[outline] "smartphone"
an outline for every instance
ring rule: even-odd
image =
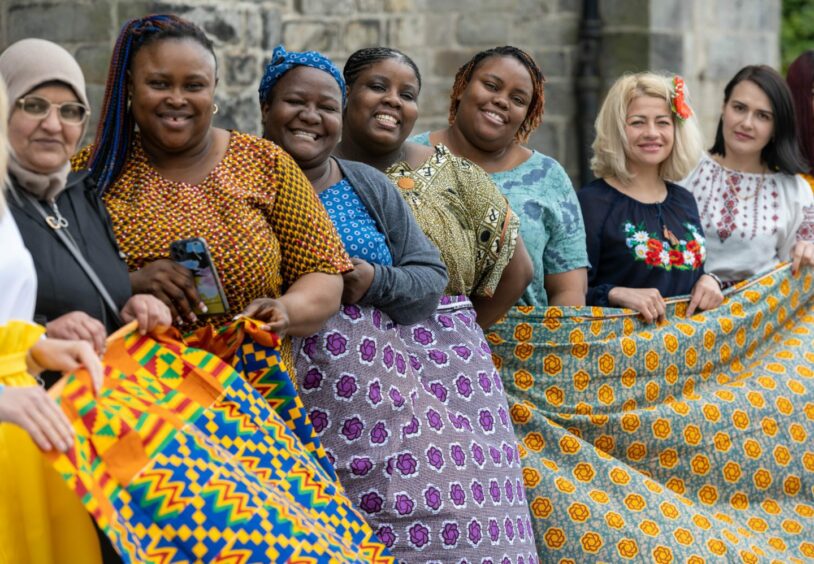
[[[216,269],[205,241],[202,237],[193,238],[175,241],[170,244],[170,254],[173,261],[188,269],[193,273],[195,285],[201,299],[207,308],[206,315],[224,314],[229,311],[228,302],[224,292]]]

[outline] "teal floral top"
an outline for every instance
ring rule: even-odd
[[[569,178],[560,164],[553,159],[535,150],[530,158],[514,169],[490,174],[491,178],[507,198],[512,209],[520,218],[520,232],[532,260],[535,274],[533,280],[518,304],[545,308],[549,304],[544,286],[544,276],[589,267],[584,223],[578,199]],[[429,146],[429,131],[409,138],[413,142]]]

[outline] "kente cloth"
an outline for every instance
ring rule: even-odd
[[[44,457],[25,430],[9,422],[3,422],[0,426],[0,521],[0,563],[49,564],[79,562],[90,564],[101,562],[101,553],[90,516],[76,497],[67,487]],[[16,321],[0,326],[0,384],[10,387],[35,386],[39,384],[27,372],[25,358],[28,351],[44,333],[43,327],[23,322]]]
[[[469,299],[460,297],[443,297],[437,310],[428,320],[411,326],[394,324],[387,315],[372,307],[344,306],[319,333],[302,340],[296,369],[301,398],[349,496],[399,562],[537,563],[515,438],[502,385]]]
[[[798,562],[814,560],[814,289],[811,269],[793,278],[787,265],[764,276],[735,286],[720,308],[685,318],[686,301],[669,304],[667,322],[649,326],[617,310],[594,308],[515,309],[487,336],[509,397],[511,415],[519,441],[525,484],[541,561],[763,562]]]
[[[808,183],[810,187],[814,190],[814,175],[810,174],[800,174],[801,177]]]
[[[52,463],[113,543],[125,562],[393,562],[386,549],[344,494],[312,428],[286,370],[280,361],[279,339],[259,329],[257,323],[243,319],[218,332],[206,327],[189,341],[207,349],[193,348],[179,340],[176,330],[144,337],[132,331],[109,343],[103,359],[107,382],[95,397],[86,371],[64,378],[58,398],[77,435],[74,447],[63,455],[49,455]]]

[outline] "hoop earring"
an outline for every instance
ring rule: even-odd
[[[213,105],[213,109],[212,114],[214,115],[218,113],[219,109],[219,107],[217,103],[214,103]]]

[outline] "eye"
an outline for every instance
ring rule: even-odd
[[[661,120],[657,123],[661,126],[672,126],[672,121],[668,120],[664,119],[666,120]]]
[[[386,88],[383,84],[377,82],[373,82],[373,83],[368,84],[368,88],[369,88],[374,91],[379,92],[383,92],[387,89]]]
[[[512,100],[516,105],[521,106],[526,106],[527,104],[526,99],[520,96],[515,96],[511,98],[513,99]]]
[[[765,121],[771,121],[772,119],[772,115],[768,113],[764,112],[758,112],[757,116],[760,120]]]
[[[415,101],[416,97],[415,93],[411,91],[406,91],[401,93],[401,97],[405,100],[410,101]]]
[[[304,104],[303,100],[299,98],[284,98],[283,101],[288,104],[297,106],[302,105]]]
[[[339,111],[338,107],[331,105],[322,105],[318,108],[322,111],[330,113],[336,113]]]
[[[738,103],[733,103],[732,106],[733,109],[738,112],[741,112],[745,110],[745,108],[742,104]]]
[[[151,88],[156,89],[162,89],[166,88],[168,85],[167,81],[161,80],[151,80],[147,83]]]
[[[491,81],[484,81],[483,83],[485,87],[486,88],[491,91],[497,91],[498,89],[498,85]]]

